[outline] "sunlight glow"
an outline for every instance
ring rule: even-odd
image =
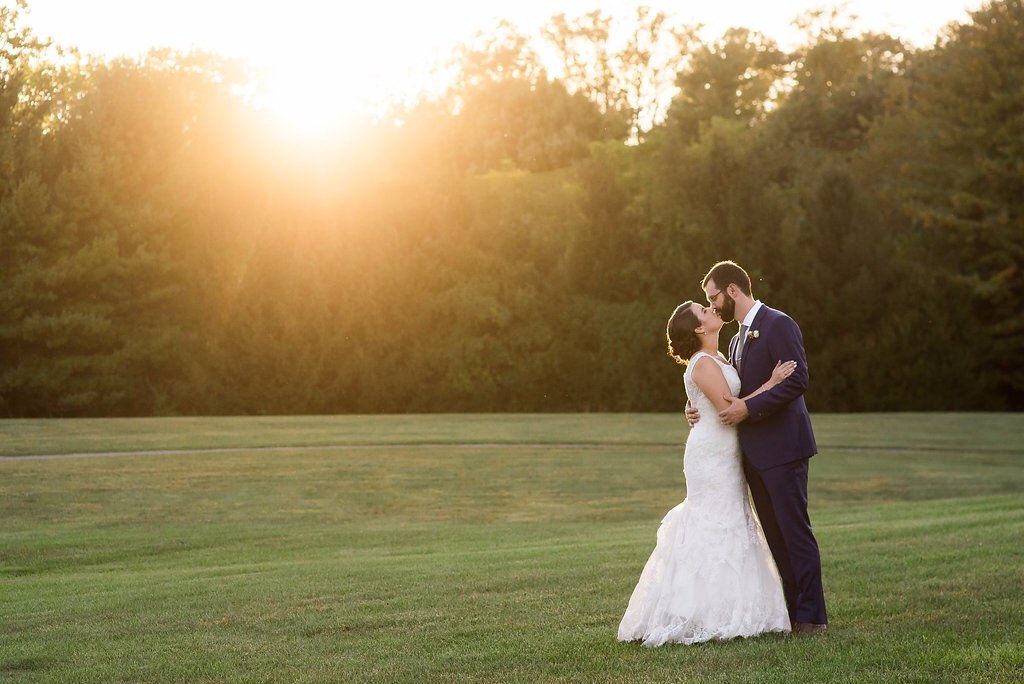
[[[497,20],[505,17],[527,33],[534,33],[554,14],[564,12],[573,17],[596,8],[618,18],[630,17],[639,3],[667,10],[680,22],[704,24],[703,38],[714,38],[729,26],[742,25],[769,33],[785,48],[799,44],[800,37],[790,22],[800,11],[824,4],[810,0],[781,0],[776,3],[747,0],[724,4],[688,4],[626,0],[522,0],[515,2],[466,3],[461,0],[439,0],[433,4],[403,0],[378,0],[373,3],[326,3],[321,0],[291,0],[286,6],[264,0],[157,0],[141,3],[135,0],[31,0],[28,22],[42,34],[91,54],[139,56],[154,46],[207,50],[244,60],[264,75],[254,99],[286,127],[305,137],[316,138],[344,124],[351,112],[381,110],[382,103],[413,100],[420,94],[441,92],[445,78],[437,68],[458,42],[470,39],[475,30],[492,28]],[[979,5],[982,0],[915,0],[894,4],[887,0],[852,0],[846,4],[862,29],[893,30],[905,38],[925,44],[934,39],[934,32],[947,21],[965,17],[965,8]]]
[[[347,91],[344,75],[319,72],[314,65],[267,73],[265,82],[254,98],[256,105],[267,110],[283,126],[303,137],[320,137],[342,126],[357,108],[354,94]]]

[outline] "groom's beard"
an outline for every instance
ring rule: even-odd
[[[731,322],[735,320],[735,300],[731,298],[728,294],[723,294],[725,301],[721,309],[718,310],[723,323]]]

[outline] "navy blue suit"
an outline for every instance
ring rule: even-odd
[[[823,624],[827,622],[821,577],[820,556],[807,511],[807,483],[808,461],[817,451],[809,416],[803,396],[809,385],[809,372],[800,329],[790,316],[762,304],[750,325],[737,368],[741,381],[741,397],[752,393],[769,380],[777,362],[795,360],[796,370],[783,382],[747,401],[749,417],[738,425],[744,470],[756,509],[781,577],[791,619],[795,622]],[[739,334],[730,342],[730,357],[735,365]]]

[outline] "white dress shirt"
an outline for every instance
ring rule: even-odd
[[[737,369],[742,361],[745,348],[746,339],[745,334],[749,333],[750,327],[758,311],[762,305],[761,300],[755,300],[755,302],[742,321],[736,346],[733,352],[734,359],[732,360]]]
[[[762,305],[761,300],[755,300],[754,304],[748,312],[745,317],[741,323],[741,325],[746,326],[748,331],[758,311]]]

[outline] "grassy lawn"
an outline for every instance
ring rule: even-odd
[[[170,449],[234,448],[238,450],[144,457],[130,454],[90,458],[0,459],[0,681],[616,681],[1018,681],[1024,662],[1024,416],[1005,414],[825,415],[814,418],[821,453],[811,461],[811,512],[823,556],[831,632],[813,640],[776,637],[654,649],[615,642],[616,628],[665,512],[685,496],[681,468],[685,428],[677,415],[471,415],[0,421],[3,455]]]

